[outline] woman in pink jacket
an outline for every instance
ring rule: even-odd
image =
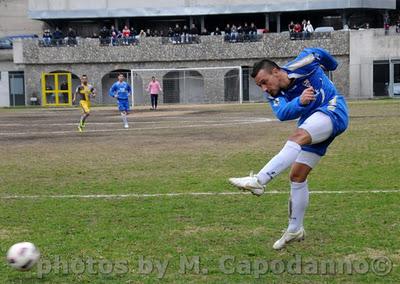
[[[151,103],[152,105],[151,110],[156,110],[157,108],[158,96],[160,91],[162,91],[161,85],[160,85],[159,81],[156,80],[154,76],[153,75],[152,79],[148,85],[147,89],[145,90],[150,93],[151,99]]]

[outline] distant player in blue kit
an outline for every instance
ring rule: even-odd
[[[334,85],[325,74],[323,70],[330,71],[336,70],[338,64],[334,58],[325,50],[321,48],[305,48],[298,57],[283,67],[279,67],[275,62],[265,59],[255,64],[251,75],[255,80],[256,84],[264,91],[274,113],[280,121],[298,119],[298,126],[279,153],[272,158],[260,171],[257,175],[239,178],[230,178],[229,182],[240,189],[249,191],[258,196],[264,194],[265,185],[291,165],[290,179],[291,191],[289,202],[289,225],[282,237],[274,243],[273,249],[282,249],[291,241],[304,239],[305,233],[303,226],[303,220],[309,199],[307,176],[325,154],[330,143],[348,127],[348,110],[345,100],[338,92]]]
[[[120,73],[118,76],[118,81],[113,84],[109,91],[109,95],[112,97],[116,98],[118,102],[118,108],[121,113],[122,118],[124,126],[124,128],[129,128],[127,117],[127,113],[128,114],[130,110],[129,101],[129,97],[132,92],[131,86],[128,83],[124,81],[124,74]]]

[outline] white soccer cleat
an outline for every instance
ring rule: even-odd
[[[242,190],[246,190],[257,196],[261,196],[264,192],[265,188],[265,186],[261,185],[258,180],[257,177],[250,173],[250,176],[239,178],[229,178],[229,181],[232,185],[237,187]]]
[[[124,128],[126,129],[130,127],[129,126],[128,124],[124,124]]]
[[[280,239],[275,242],[273,246],[273,249],[278,250],[282,249],[289,243],[295,241],[301,241],[305,239],[305,231],[303,227],[301,227],[297,232],[293,233],[286,231],[285,232]]]

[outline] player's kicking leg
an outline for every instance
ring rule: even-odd
[[[242,190],[247,190],[255,195],[259,196],[263,194],[265,189],[266,184],[294,163],[297,157],[301,150],[301,145],[307,144],[307,142],[311,142],[311,138],[305,130],[301,129],[297,129],[294,135],[292,135],[286,143],[280,152],[269,161],[261,170],[257,175],[251,175],[247,177],[235,178],[230,178],[229,181],[231,184],[237,187]]]
[[[307,177],[313,167],[317,164],[321,157],[314,153],[307,151],[302,151],[302,146],[307,145],[312,145],[306,147],[323,147],[326,152],[326,148],[333,139],[329,140],[333,131],[333,125],[329,116],[321,112],[317,112],[308,118],[289,138],[282,150],[267,163],[256,176],[250,175],[249,177],[237,178],[229,178],[230,183],[243,190],[248,190],[254,194],[260,196],[264,191],[265,185],[287,168],[292,165],[292,169],[290,177],[291,185],[291,196],[289,204],[290,217],[289,222],[289,226],[283,235],[273,246],[274,249],[282,249],[288,243],[295,240],[300,240],[304,239],[305,233],[303,226],[303,222],[304,214],[308,204],[308,192]]]

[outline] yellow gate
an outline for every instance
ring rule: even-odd
[[[72,78],[71,73],[42,73],[42,106],[72,106]]]

